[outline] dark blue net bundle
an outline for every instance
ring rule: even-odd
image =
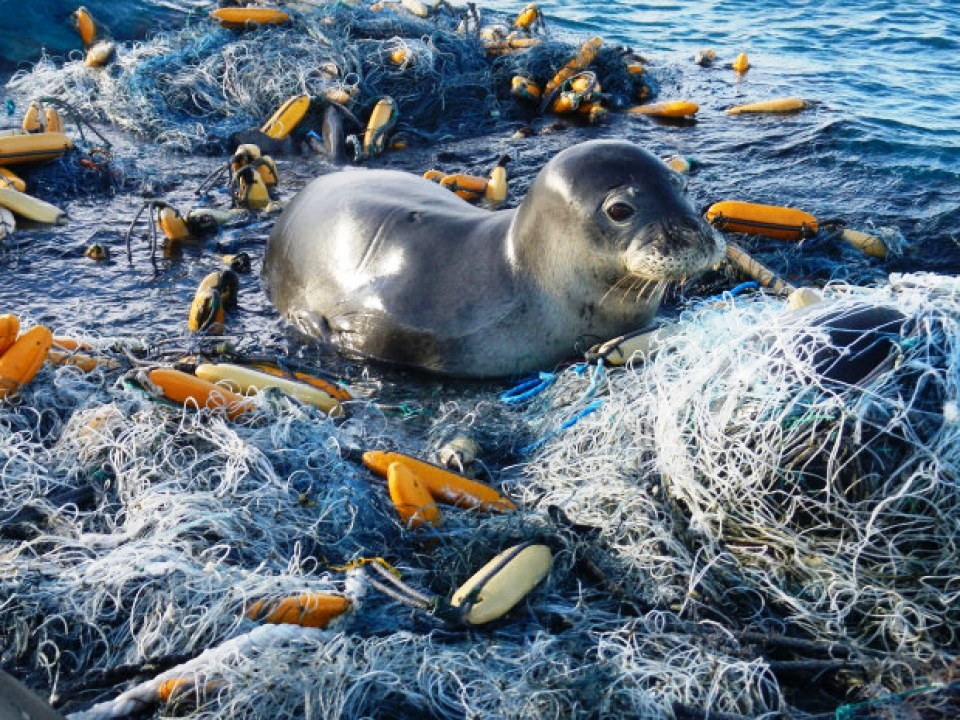
[[[78,54],[63,64],[48,57],[14,77],[8,88],[25,99],[48,94],[73,104],[91,116],[173,149],[223,151],[235,133],[259,126],[289,97],[306,92],[321,105],[328,96],[342,101],[362,125],[379,98],[392,97],[399,107],[397,130],[428,136],[472,136],[491,131],[504,120],[528,120],[539,113],[538,105],[519,102],[510,95],[512,76],[523,75],[543,84],[577,52],[577,44],[540,34],[530,36],[540,44],[495,55],[489,54],[477,32],[458,30],[466,11],[441,6],[429,18],[419,18],[400,7],[378,11],[341,4],[292,9],[290,23],[240,31],[218,27],[211,18],[197,17],[184,29],[156,33],[146,41],[120,44],[115,62],[103,68],[87,68]],[[615,108],[636,102],[637,85],[626,70],[623,47],[603,47],[592,68],[597,73],[608,105]]]

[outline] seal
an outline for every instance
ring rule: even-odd
[[[353,354],[452,376],[479,378],[510,376],[550,366],[581,353],[590,337],[609,338],[650,322],[669,283],[684,280],[721,261],[725,241],[697,215],[683,192],[683,179],[647,150],[627,141],[592,140],[561,151],[543,167],[517,209],[491,211],[471,206],[432,182],[400,171],[351,169],[322,176],[303,189],[283,212],[272,231],[265,256],[263,278],[274,305],[303,332]]]

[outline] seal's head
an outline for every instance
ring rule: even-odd
[[[599,283],[622,287],[631,284],[662,288],[667,282],[684,280],[705,270],[722,259],[725,247],[722,237],[701,219],[684,195],[684,179],[654,155],[629,141],[598,140],[580,144],[562,151],[550,161],[540,173],[530,194],[538,200],[529,207],[521,206],[516,221],[523,232],[513,232],[514,237],[536,237],[536,246],[516,250],[529,261],[537,262],[530,255],[548,252],[564,254],[577,266],[588,268]],[[536,231],[535,226],[556,228],[560,224],[568,231],[551,237]],[[570,243],[569,238],[575,234],[588,238],[590,243]]]

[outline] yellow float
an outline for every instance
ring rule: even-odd
[[[0,188],[12,189],[21,192],[26,192],[26,182],[12,171],[4,167],[0,167]]]
[[[51,204],[16,190],[0,188],[0,207],[6,208],[15,214],[35,222],[55,225],[64,223],[66,215],[64,211]]]
[[[240,8],[220,8],[213,10],[210,14],[213,19],[226,28],[241,30],[262,25],[276,25],[288,22],[290,18],[285,12],[275,8],[253,7],[244,7]]]
[[[551,550],[546,545],[519,545],[505,551],[496,556],[468,580],[454,593],[450,605],[455,608],[463,608],[463,620],[474,625],[484,624],[500,618],[512,609],[539,583],[549,574],[553,561]]]
[[[9,165],[41,162],[55,159],[60,157],[73,146],[72,140],[63,133],[55,132],[29,134],[16,134],[0,136],[0,165]]]
[[[798,112],[807,108],[810,106],[808,102],[798,97],[789,97],[735,106],[727,109],[726,113],[732,115],[755,113],[787,113]]]
[[[275,376],[248,367],[226,363],[211,364],[206,363],[196,366],[195,375],[199,378],[225,386],[232,391],[245,395],[263,391],[269,388],[274,388],[301,401],[315,406],[332,417],[340,417],[344,412],[338,400],[323,390],[306,383]]]
[[[670,101],[636,106],[632,107],[627,110],[628,114],[641,115],[645,115],[664,118],[683,118],[695,116],[699,109],[698,104],[688,101]]]
[[[300,123],[310,106],[310,95],[302,94],[288,98],[281,106],[261,128],[262,133],[273,139],[282,140]]]
[[[712,205],[706,212],[706,218],[710,224],[724,231],[748,233],[782,240],[797,241],[815,236],[819,230],[819,222],[812,214],[797,209],[736,201],[722,201]]]
[[[52,344],[52,334],[49,329],[43,326],[35,326],[21,335],[0,357],[0,399],[4,398],[32,380],[46,359]]]
[[[241,415],[254,409],[254,405],[245,398],[232,392],[225,388],[172,368],[158,368],[148,372],[148,378],[151,383],[159,388],[165,398],[182,405],[194,405],[200,408],[223,409],[229,419],[235,419]]]

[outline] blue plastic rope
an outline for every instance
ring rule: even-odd
[[[758,289],[760,284],[755,281],[748,281],[739,284],[728,290],[716,295],[707,298],[695,304],[694,308],[699,308],[717,302],[722,302],[730,298],[736,297],[744,293],[749,290]]]
[[[515,404],[528,400],[543,391],[555,381],[556,377],[555,373],[540,372],[538,377],[528,379],[507,391],[500,396],[501,401],[508,404]]]
[[[562,431],[571,427],[584,417],[594,412],[603,405],[603,401],[596,400],[572,416],[562,423],[559,428],[550,432],[533,442],[518,449],[521,453],[526,454],[538,448],[550,439],[556,436]]]

